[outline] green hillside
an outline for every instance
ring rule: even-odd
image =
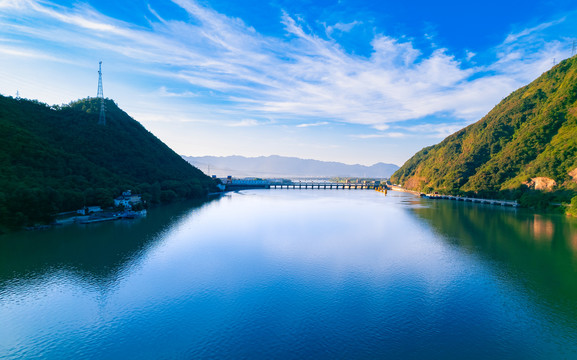
[[[151,204],[169,202],[178,198],[198,198],[206,195],[213,182],[199,170],[189,164],[123,111],[112,100],[106,100],[106,125],[97,125],[101,100],[93,98],[81,100],[62,107],[52,107],[33,101],[0,96],[0,229],[50,221],[53,214],[78,209],[86,205],[111,205],[115,196],[128,189],[140,194]]]
[[[449,136],[439,144],[423,149],[406,162],[391,178],[392,182],[400,184],[410,189],[425,192],[437,191],[441,193],[516,198],[529,194],[535,190],[553,191],[566,200],[577,188],[577,57],[562,62],[530,84],[517,90],[504,99],[481,120]]]

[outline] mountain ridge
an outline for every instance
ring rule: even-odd
[[[357,177],[380,178],[388,178],[399,167],[393,164],[379,163],[369,166],[357,164],[351,165],[338,162],[296,158],[276,155],[255,157],[246,157],[237,155],[229,156],[204,156],[196,157],[182,155],[183,158],[199,168],[208,172],[209,165],[212,172],[221,177],[230,175],[237,177],[307,177]]]

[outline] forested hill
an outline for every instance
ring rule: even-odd
[[[203,197],[214,184],[211,179],[189,164],[110,100],[106,100],[106,125],[98,125],[100,100],[95,98],[84,99],[61,107],[52,107],[33,101],[0,96],[0,228],[15,227],[50,220],[51,215],[92,205],[112,205],[113,199],[128,189],[141,194],[150,204],[168,202],[177,198]]]
[[[515,91],[502,101],[481,120],[451,135],[437,145],[425,148],[413,156],[390,179],[410,189],[429,192],[434,191],[452,194],[474,193],[490,196],[518,198],[532,189],[564,191],[569,194],[577,189],[577,57],[562,62],[528,85]]]

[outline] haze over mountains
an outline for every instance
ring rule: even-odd
[[[437,145],[425,148],[413,156],[390,179],[408,188],[425,192],[436,191],[453,194],[470,193],[483,193],[517,198],[529,190],[561,190],[569,194],[577,192],[577,57],[563,61],[528,85],[517,90],[504,99],[479,121],[451,135]]]
[[[188,156],[183,156],[183,158],[206,173],[220,177],[232,176],[242,178],[246,177],[277,178],[328,177],[355,177],[378,178],[389,178],[399,167],[393,164],[378,163],[371,166],[359,165],[352,165],[336,162],[329,162],[291,157],[272,156],[250,158],[241,156],[229,156],[225,157],[207,156],[198,157]]]

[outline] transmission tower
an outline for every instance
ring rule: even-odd
[[[98,124],[101,125],[105,125],[106,123],[105,112],[105,108],[103,92],[102,78],[102,74],[101,67],[102,61],[100,61],[99,64],[99,76],[98,87],[97,98],[101,98],[101,103],[100,114]]]
[[[572,47],[571,57],[573,57],[575,54],[576,46],[576,42],[577,41],[573,40]]]

